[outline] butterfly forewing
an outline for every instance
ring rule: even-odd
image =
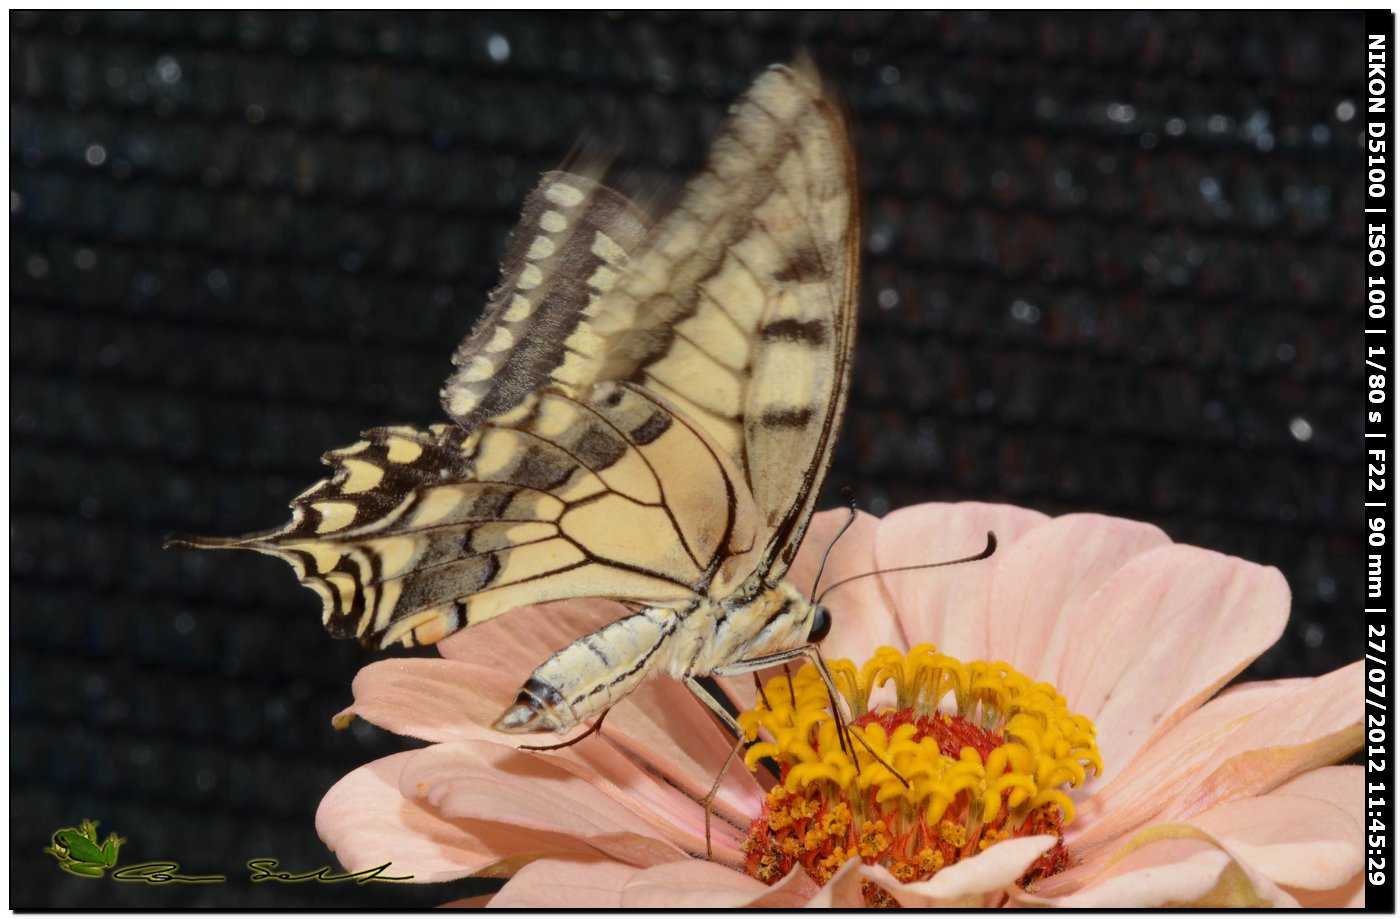
[[[764,575],[781,577],[805,528],[827,469],[844,402],[854,336],[856,271],[859,224],[855,170],[843,114],[818,88],[811,74],[776,67],[763,75],[735,105],[732,116],[714,143],[707,165],[638,249],[621,279],[599,302],[594,327],[609,345],[607,375],[635,378],[707,428],[744,471],[761,516]]]
[[[501,278],[475,331],[458,348],[452,358],[458,368],[443,387],[442,402],[447,414],[467,430],[520,404],[529,393],[551,384],[582,385],[601,379],[596,370],[602,358],[599,339],[589,328],[599,298],[614,286],[632,250],[646,234],[648,219],[625,197],[585,176],[556,171],[545,174],[537,188],[528,196],[502,266]]]

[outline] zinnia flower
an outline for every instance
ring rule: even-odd
[[[705,860],[704,798],[733,743],[682,685],[663,679],[649,682],[611,712],[600,734],[553,753],[527,752],[489,727],[533,668],[568,641],[620,615],[618,605],[594,600],[526,607],[440,642],[443,659],[386,659],[360,671],[347,712],[431,745],[374,762],[347,775],[323,799],[317,830],[349,872],[393,862],[391,873],[426,882],[477,876],[510,877],[491,906],[701,907],[899,904],[906,906],[1362,906],[1362,769],[1333,765],[1361,746],[1361,662],[1321,677],[1224,686],[1279,637],[1288,616],[1289,591],[1278,571],[1170,541],[1152,526],[1089,514],[1055,518],[1011,507],[962,504],[908,507],[879,520],[862,513],[833,550],[822,584],[873,571],[887,572],[837,587],[826,600],[835,624],[822,648],[858,718],[847,752],[825,707],[826,689],[805,673],[768,682],[761,701],[748,680],[726,680],[726,690],[752,708],[745,725],[763,728],[749,758],[772,756],[785,779],[771,790],[742,765],[731,768],[713,810],[713,860]],[[847,515],[818,514],[789,577],[807,592],[818,558]],[[989,530],[1001,541],[992,559],[907,573],[890,569],[965,556],[980,548]]]

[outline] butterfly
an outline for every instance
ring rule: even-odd
[[[567,646],[537,668],[494,726],[505,733],[567,732],[611,707],[653,674],[683,680],[732,728],[738,725],[697,680],[742,673],[811,654],[832,624],[828,611],[783,579],[804,536],[825,478],[847,399],[856,323],[860,228],[855,162],[844,112],[808,65],[771,67],[735,102],[700,171],[656,222],[622,195],[583,173],[550,172],[527,198],[483,319],[457,350],[441,399],[451,424],[371,429],[356,443],[323,456],[335,472],[293,500],[291,521],[279,529],[233,538],[171,537],[170,546],[254,550],[284,559],[321,598],[326,629],[376,648],[424,645],[523,605],[592,596],[622,601],[630,613]]]

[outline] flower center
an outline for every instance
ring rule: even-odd
[[[1003,662],[959,662],[924,643],[906,654],[883,647],[859,670],[847,660],[829,660],[831,673],[851,712],[849,749],[843,749],[824,682],[813,665],[806,665],[794,678],[776,677],[761,692],[757,707],[738,718],[751,741],[763,730],[771,739],[752,743],[745,758],[751,770],[764,757],[776,761],[780,775],[744,844],[747,873],[771,885],[798,865],[822,885],[852,856],[885,867],[901,882],[919,881],[1006,838],[1045,834],[1061,836],[1074,808],[1063,788],[1081,785],[1089,768],[1097,774],[1103,769],[1091,721],[1068,710],[1065,700],[1047,683],[1035,683]],[[1020,883],[1024,885],[1069,867],[1062,840],[1035,862]],[[870,710],[873,693],[893,681],[894,705]],[[869,905],[897,905],[883,890],[866,884]]]

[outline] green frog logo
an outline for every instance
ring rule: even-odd
[[[105,871],[116,866],[119,848],[127,841],[111,832],[100,846],[98,842],[97,821],[83,820],[78,828],[63,828],[54,833],[51,845],[42,851],[54,856],[62,869],[77,876],[95,878],[102,877]]]

